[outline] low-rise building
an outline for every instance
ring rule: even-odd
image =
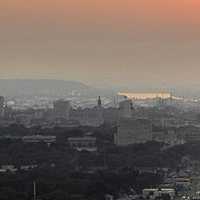
[[[115,135],[115,144],[121,146],[123,146],[138,143],[144,143],[152,140],[152,125],[150,121],[146,119],[142,119],[126,118],[121,118],[118,123],[117,133]]]
[[[20,170],[27,171],[38,167],[38,165],[37,164],[34,164],[30,165],[24,165],[20,166]]]
[[[79,151],[84,151],[82,150],[89,151],[96,151],[97,149],[96,138],[94,137],[70,137],[69,139],[68,137],[68,142],[70,146],[71,147]]]
[[[175,198],[175,190],[172,188],[154,188],[156,189],[152,188],[154,189],[143,189],[143,197],[146,199],[152,199],[152,200],[160,198],[158,199],[162,199],[162,197],[168,195],[170,198],[172,200]]]
[[[16,173],[15,172],[19,170],[13,165],[2,165],[1,168],[2,173],[3,171],[8,172]]]
[[[43,142],[48,144],[55,143],[56,141],[56,136],[50,136],[36,135],[32,135],[30,136],[26,136],[22,137],[22,141],[26,143],[38,143]]]

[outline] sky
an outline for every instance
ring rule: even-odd
[[[103,87],[120,85],[125,86],[130,86],[136,84],[144,84],[148,85],[155,84],[159,86],[167,84],[174,85],[187,85],[200,84],[200,0],[27,0],[0,0],[0,78],[19,78],[77,80],[92,85]]]

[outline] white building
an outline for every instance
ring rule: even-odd
[[[131,118],[132,116],[132,100],[128,99],[126,100],[125,100],[119,103],[119,118]]]
[[[72,137],[68,138],[68,140],[70,147],[71,147],[79,151],[84,151],[82,150],[89,151],[95,151],[97,150],[96,139],[95,137],[90,137],[86,136],[88,137]]]

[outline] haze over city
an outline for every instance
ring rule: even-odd
[[[200,55],[200,0],[0,0],[0,200],[200,200]]]
[[[0,40],[1,44],[0,49],[0,78],[19,78],[77,80],[94,86],[101,87],[121,85],[126,86],[137,84],[147,85],[152,84],[158,87],[165,85],[178,85],[191,87],[195,84],[199,85],[199,78],[200,70],[199,66],[200,36],[200,16],[199,12],[200,2],[196,0],[169,0],[165,1],[155,0],[130,0],[116,1],[112,0],[108,1],[104,0],[99,1],[95,0],[70,0],[66,1],[62,0],[53,1],[49,0],[31,0],[27,1],[21,0],[9,0],[0,2],[0,14],[1,36]]]

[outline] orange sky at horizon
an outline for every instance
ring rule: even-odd
[[[200,14],[199,10],[200,6],[200,1],[196,0],[169,0],[165,1],[161,0],[119,0],[121,1],[113,0],[56,0],[31,0],[27,1],[23,0],[7,0],[0,2],[0,7],[1,15],[0,21],[8,22],[13,20],[27,21],[32,21],[40,19],[41,21],[45,20],[62,21],[68,23],[95,23],[102,22],[106,23],[106,21],[118,26],[122,23],[126,23],[131,24],[131,22],[147,23],[176,24],[200,24]]]
[[[0,24],[1,28],[0,47],[0,77],[43,77],[61,79],[76,79],[98,85],[104,79],[105,83],[114,84],[120,82],[123,84],[129,84],[136,80],[141,80],[141,77],[150,82],[161,82],[161,80],[171,81],[198,82],[200,72],[199,65],[200,61],[199,57],[200,47],[200,0],[27,0],[2,0],[0,3]],[[88,76],[88,72],[92,72],[93,76]],[[122,65],[125,70],[121,72]]]

